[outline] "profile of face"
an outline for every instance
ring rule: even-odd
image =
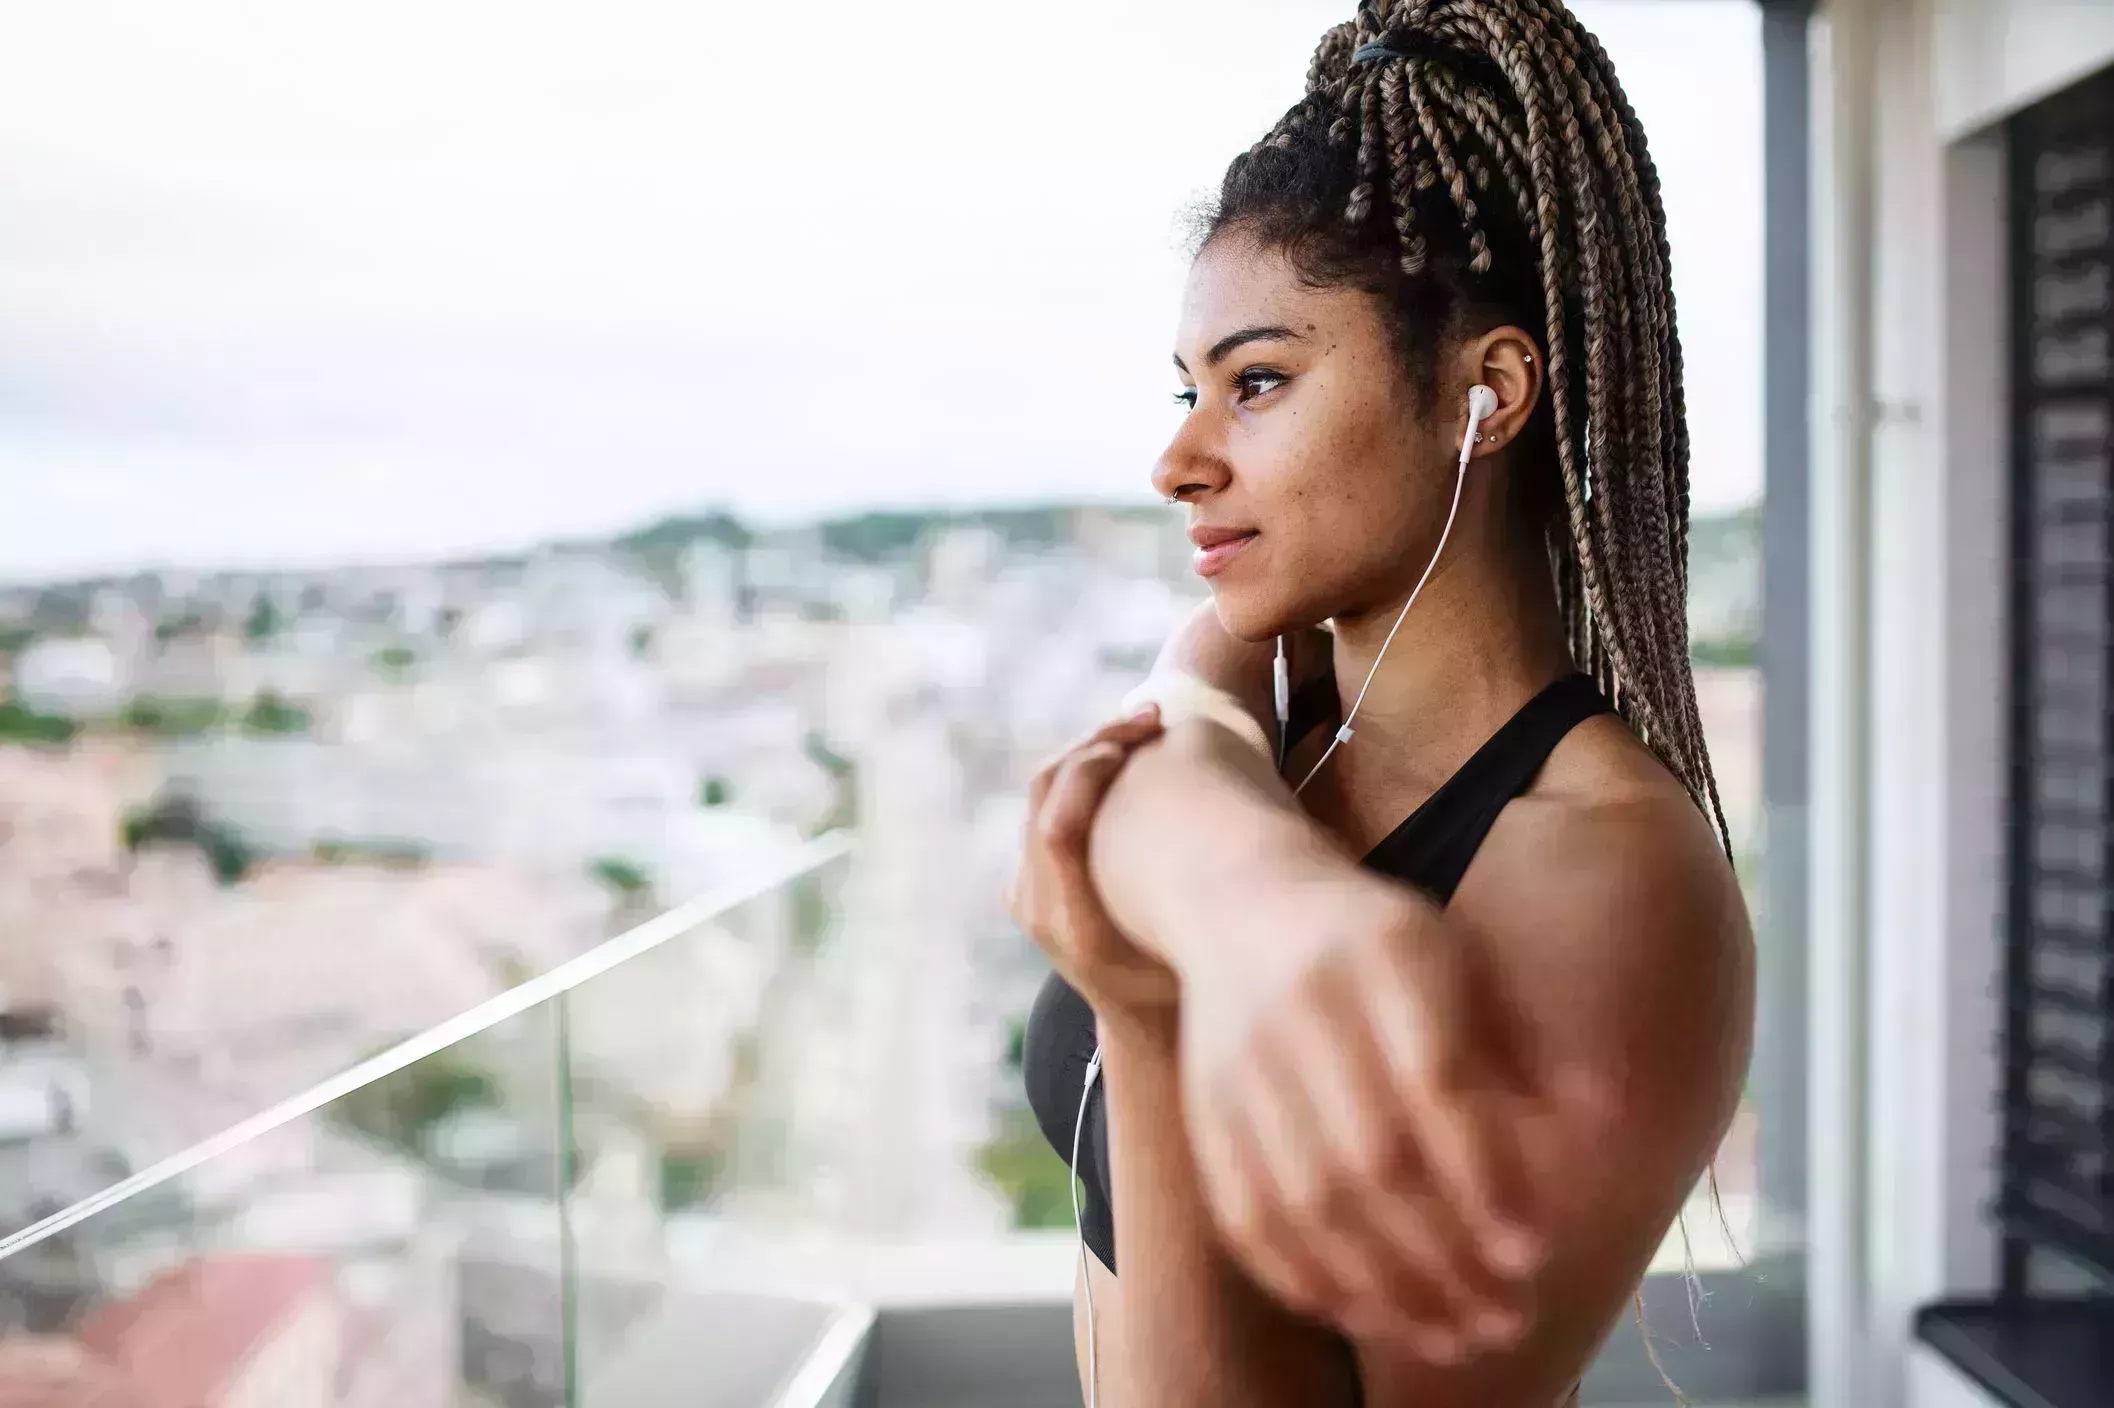
[[[1377,299],[1356,287],[1316,287],[1304,280],[1282,252],[1235,231],[1208,242],[1192,265],[1181,312],[1174,359],[1189,409],[1153,471],[1154,489],[1187,505],[1199,570],[1211,586],[1224,627],[1239,638],[1255,642],[1327,619],[1358,616],[1399,603],[1414,585],[1436,546],[1451,499],[1464,420],[1463,396],[1490,339],[1446,350],[1439,360],[1439,395],[1420,396]],[[1498,387],[1529,399],[1538,386]],[[1247,536],[1213,548],[1211,541],[1234,531]]]

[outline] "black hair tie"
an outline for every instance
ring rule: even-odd
[[[1410,56],[1410,50],[1405,42],[1391,35],[1384,36],[1364,44],[1354,51],[1351,61],[1354,66],[1386,58],[1406,58]]]

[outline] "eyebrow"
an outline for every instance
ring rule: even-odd
[[[1275,341],[1306,341],[1305,337],[1291,328],[1280,325],[1258,325],[1238,330],[1222,338],[1210,348],[1206,355],[1206,366],[1215,366],[1236,349],[1251,342],[1270,340]],[[1190,370],[1177,352],[1173,357],[1175,367],[1186,373]]]

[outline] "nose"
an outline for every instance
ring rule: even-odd
[[[1193,411],[1187,414],[1155,465],[1151,480],[1154,489],[1163,498],[1174,502],[1188,495],[1206,493],[1222,487],[1230,477],[1230,468],[1225,459],[1206,412]]]

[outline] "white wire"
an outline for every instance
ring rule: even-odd
[[[1439,561],[1457,514],[1468,464],[1474,444],[1479,418],[1471,414],[1459,458],[1452,501],[1437,546],[1423,573],[1402,609],[1374,661],[1350,711],[1322,756],[1295,789],[1295,797],[1317,775],[1339,745],[1352,737],[1351,724],[1395,635]]]
[[[1091,1091],[1100,1070],[1101,1054],[1098,1044],[1089,1062],[1083,1082],[1082,1095],[1076,1118],[1068,1182],[1075,1219],[1081,1285],[1085,1294],[1087,1319],[1087,1408],[1098,1408],[1098,1371],[1095,1316],[1079,1192],[1081,1177],[1079,1165],[1083,1127]]]

